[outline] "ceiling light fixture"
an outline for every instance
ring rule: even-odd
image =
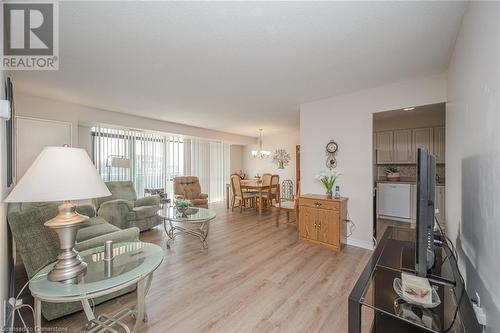
[[[266,158],[270,157],[271,153],[270,151],[262,150],[262,129],[259,129],[260,132],[258,142],[258,150],[253,150],[252,149],[251,154],[254,158],[258,157],[262,159],[262,158]]]
[[[415,107],[406,107],[408,108],[403,108],[404,111],[411,111],[415,109]]]

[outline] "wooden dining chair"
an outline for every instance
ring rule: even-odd
[[[271,176],[269,186],[270,186],[268,190],[267,191],[263,193],[263,198],[265,202],[265,206],[272,206],[273,204],[273,200],[277,203],[278,203],[280,194],[280,188],[279,175],[275,174]]]
[[[241,186],[241,179],[239,175],[233,174],[231,177],[231,186],[232,190],[231,207],[231,211],[233,211],[237,200],[239,202],[240,212],[241,213],[243,209],[248,203],[252,206],[254,206],[257,197],[255,193],[247,192],[242,191]]]
[[[264,173],[262,176],[261,181],[262,179],[262,184],[265,185],[269,185],[271,182],[272,174],[270,173]]]
[[[281,224],[292,224],[296,227],[298,227],[299,206],[298,205],[298,193],[290,196],[285,194],[282,199],[281,195],[279,200],[275,207],[277,208],[276,221],[276,227],[278,227],[280,223],[280,216],[282,211],[286,212],[286,221]],[[287,184],[285,179],[283,186],[290,186],[290,182],[293,189],[293,183],[289,180]],[[291,223],[290,216],[293,213],[294,217],[293,223]]]

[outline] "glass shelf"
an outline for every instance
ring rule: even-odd
[[[158,246],[154,244],[141,242],[127,242],[125,243],[117,243],[113,245],[114,258],[108,261],[104,260],[104,247],[100,247],[80,252],[82,259],[87,265],[86,273],[82,277],[77,283],[71,283],[55,282],[47,280],[47,275],[53,267],[54,263],[48,265],[35,275],[28,285],[33,295],[41,299],[48,299],[77,297],[81,295],[97,293],[103,291],[116,287],[150,273],[160,265],[163,259],[163,250]]]
[[[215,211],[209,209],[194,207],[189,207],[184,214],[182,213],[172,206],[162,208],[158,212],[159,216],[164,219],[176,222],[191,222],[196,223],[210,220],[215,219],[216,215]]]

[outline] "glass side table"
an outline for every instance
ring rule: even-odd
[[[145,298],[151,283],[153,273],[161,263],[164,257],[163,250],[155,244],[139,242],[115,243],[113,249],[114,256],[112,260],[104,260],[104,246],[80,252],[80,256],[87,264],[87,270],[77,283],[52,282],[48,280],[47,275],[55,264],[49,264],[38,272],[28,284],[35,301],[35,332],[41,332],[41,302],[64,303],[68,302],[81,301],[85,313],[88,321],[84,328],[84,332],[96,332],[104,329],[111,332],[117,331],[112,327],[120,327],[127,332],[131,331],[121,320],[129,315],[135,316],[136,320],[132,333],[136,331],[141,322],[146,322]],[[112,293],[133,285],[137,286],[137,303],[135,309],[124,309],[113,315],[102,314],[96,319],[88,300]]]
[[[209,230],[209,222],[216,217],[215,211],[209,209],[194,207],[190,207],[183,213],[178,211],[175,207],[170,206],[162,208],[158,211],[158,215],[162,218],[165,231],[169,239],[167,241],[167,248],[170,248],[170,244],[175,238],[177,236],[181,234],[189,234],[200,239],[204,248],[208,248],[208,244],[206,240]],[[174,225],[173,222],[178,222],[184,224],[184,226]],[[169,225],[167,228],[167,221]]]

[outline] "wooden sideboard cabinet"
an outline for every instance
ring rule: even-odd
[[[333,198],[329,199],[324,195],[306,194],[299,197],[299,239],[308,241],[325,246],[336,251],[341,251],[346,243],[347,198],[341,198],[337,199]]]

